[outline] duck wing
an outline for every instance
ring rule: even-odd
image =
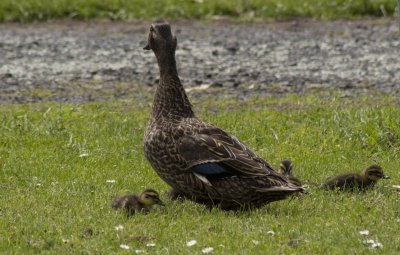
[[[179,153],[188,163],[188,168],[194,173],[201,177],[212,178],[221,178],[230,176],[253,177],[267,176],[274,180],[278,186],[288,183],[286,179],[275,172],[270,165],[259,157],[236,138],[230,135],[224,131],[215,127],[202,129],[201,133],[193,135],[187,135],[182,138],[179,145]]]

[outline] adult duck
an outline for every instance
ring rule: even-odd
[[[284,199],[293,193],[304,192],[303,188],[289,182],[287,178],[275,172],[269,164],[258,156],[242,142],[225,131],[196,117],[178,75],[175,57],[175,52],[177,45],[177,40],[171,31],[170,25],[165,22],[159,22],[151,25],[147,44],[144,49],[153,51],[157,59],[160,75],[159,84],[156,90],[151,116],[144,137],[144,149],[146,157],[159,176],[173,188],[174,194],[178,194],[198,202],[228,210],[255,208],[270,202]]]

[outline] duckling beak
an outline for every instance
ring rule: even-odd
[[[159,200],[158,200],[157,204],[161,206],[165,206],[165,203],[163,201]]]

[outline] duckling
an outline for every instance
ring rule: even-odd
[[[293,176],[292,172],[293,166],[292,162],[289,160],[284,160],[280,162],[279,173],[287,178],[289,182],[293,184],[298,186],[302,186],[302,182],[297,178]]]
[[[138,195],[131,194],[118,197],[113,201],[112,206],[115,210],[124,210],[127,212],[128,216],[132,216],[133,214],[142,212],[146,213],[150,211],[151,207],[156,204],[163,206],[165,205],[160,199],[158,194],[155,190],[151,189],[147,189]]]
[[[326,189],[335,189],[351,191],[358,190],[365,190],[371,188],[376,184],[379,179],[389,179],[390,177],[385,175],[382,169],[379,165],[372,165],[364,170],[362,174],[353,173],[349,173],[329,178],[323,186]]]

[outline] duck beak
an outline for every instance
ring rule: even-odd
[[[385,175],[381,178],[386,179],[390,179],[390,176]]]
[[[159,199],[157,204],[161,206],[165,206],[165,203],[160,200]]]
[[[152,35],[153,31],[155,31],[155,28],[153,24],[152,23],[148,37],[147,44],[143,49],[146,50],[151,50],[150,43],[150,42]]]
[[[142,49],[145,50],[151,50],[151,48],[149,44],[149,43]]]

